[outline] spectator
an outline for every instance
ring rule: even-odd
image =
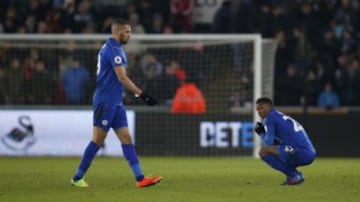
[[[192,24],[191,22],[193,9],[194,5],[193,4],[193,0],[171,0],[171,6],[170,4],[171,10],[171,20],[173,27],[173,29],[175,33],[186,32],[191,32],[192,28]]]
[[[90,1],[88,0],[82,0],[78,5],[77,10],[74,15],[74,20],[78,29],[78,31],[82,32],[89,24],[93,23],[93,15],[91,10],[92,6]]]
[[[45,64],[43,60],[40,60],[36,61],[34,70],[32,74],[31,89],[31,104],[50,104],[52,103],[52,99],[54,87],[52,79],[45,66]]]
[[[327,83],[326,84],[324,90],[321,92],[318,98],[317,103],[319,107],[330,110],[335,108],[339,107],[339,98],[338,94],[334,91],[331,83],[329,82]]]
[[[214,33],[231,33],[232,31],[232,17],[231,2],[226,0],[226,1],[223,2],[221,7],[215,13],[212,25],[213,26],[212,29]]]
[[[36,21],[35,16],[32,15],[28,15],[25,20],[25,21],[24,25],[25,23],[26,32],[29,33],[36,33],[36,25],[37,25]]]
[[[315,58],[313,62],[310,64],[313,68],[316,73],[319,85],[324,86],[326,82],[333,79],[333,73],[332,75],[333,70],[333,66],[331,63],[331,61],[326,60],[326,58]],[[321,57],[324,55],[320,55],[320,57]]]
[[[172,100],[174,97],[176,91],[180,84],[180,82],[177,77],[176,72],[177,66],[175,66],[171,63],[165,67],[165,73],[159,76],[154,80],[156,80],[157,86],[153,88],[154,92],[154,96],[158,99],[160,103],[165,104],[171,104]]]
[[[61,21],[61,12],[58,10],[52,10],[54,11],[50,11],[48,15],[46,16],[46,20],[45,18],[48,27],[48,31],[51,33],[62,33],[64,31],[60,21]]]
[[[35,67],[35,61],[38,59],[36,59],[32,56],[29,55],[25,60],[23,66],[23,76],[24,74],[23,83],[24,83],[23,86],[24,101],[25,104],[31,104],[32,102],[32,88],[33,74]]]
[[[15,58],[11,60],[10,64],[10,68],[8,69],[5,81],[6,85],[6,90],[8,98],[8,104],[23,104],[24,100],[24,77],[23,70],[22,68],[20,59],[16,58]]]
[[[36,33],[43,34],[49,33],[48,27],[46,22],[44,21],[39,21],[37,25],[36,32]]]
[[[176,114],[202,114],[206,112],[206,101],[201,90],[197,87],[196,83],[191,80],[188,80],[177,89],[176,92],[175,96],[172,102],[171,111],[171,113]]]
[[[271,9],[269,3],[261,3],[258,7],[259,12],[257,14],[255,19],[256,21],[257,29],[256,31],[260,33],[264,37],[269,38],[274,36],[273,23]]]
[[[16,32],[17,28],[17,24],[19,20],[17,17],[17,11],[15,7],[13,6],[9,6],[4,17],[3,29],[5,33],[12,33]]]
[[[272,5],[272,18],[273,28],[272,26],[273,32],[275,32],[279,30],[283,30],[287,33],[291,33],[295,26],[290,16],[290,13],[286,12],[285,11],[284,7],[279,3],[277,2],[273,2]]]
[[[299,14],[298,13],[297,19],[297,23],[296,21],[298,31],[303,32],[304,38],[305,51],[306,57],[309,53],[311,55],[315,48],[319,47],[319,43],[323,33],[322,31],[325,27],[323,20],[321,16],[321,11],[317,10],[315,6],[314,7],[310,1],[302,1]]]
[[[152,24],[153,20],[154,14],[152,6],[152,4],[150,4],[149,0],[140,0],[138,7],[138,11],[140,22],[144,27],[146,32],[148,33],[151,29]]]
[[[305,77],[305,82],[304,93],[306,97],[306,104],[309,106],[316,106],[317,104],[318,95],[321,90],[320,84],[319,80],[317,79],[317,75],[314,70],[310,69],[307,73]]]
[[[286,73],[286,70],[289,65],[295,61],[295,51],[294,44],[290,43],[289,38],[285,31],[283,30],[279,30],[279,31],[275,33],[275,42],[277,45],[277,47],[275,55],[275,81],[280,81],[278,79],[283,76],[284,73]]]
[[[73,65],[69,67],[66,71],[64,75],[63,82],[66,98],[68,104],[82,104],[86,103],[86,102],[89,86],[90,77],[89,79],[89,73],[87,69],[81,65],[79,59],[74,59]]]
[[[343,97],[343,104],[348,105],[360,105],[360,64],[359,59],[355,58],[352,58],[350,62],[345,71],[343,71],[341,76],[338,81],[338,83],[342,85],[339,86],[339,91],[341,94],[342,99]]]
[[[159,62],[155,56],[155,55],[149,53],[149,54],[144,55],[141,62],[143,74],[145,75],[145,77],[151,78],[152,76],[156,76],[161,75],[163,71],[163,67],[161,63]]]
[[[352,29],[344,29],[342,33],[341,37],[339,41],[339,48],[341,52],[346,53],[351,53],[356,51],[357,46],[357,42],[351,30]]]
[[[139,22],[139,18],[137,13],[131,13],[129,17],[129,22],[132,28],[132,32],[135,34],[143,34],[145,33],[145,29],[144,28]]]
[[[172,26],[168,25],[164,25],[163,34],[174,34],[174,30],[173,30]]]
[[[6,86],[6,73],[5,68],[4,68],[0,66],[0,104],[6,104],[7,91]]]
[[[48,9],[47,1],[33,0],[28,0],[30,1],[26,1],[25,10],[28,15],[30,15],[34,16],[36,22],[37,21],[41,19],[44,19],[46,15],[46,13]]]
[[[76,58],[80,57],[79,50],[79,48],[75,41],[70,40],[65,42],[66,46],[65,46],[66,48],[62,50],[62,51],[59,56],[59,66],[58,70],[59,80],[60,80],[63,78],[66,71],[74,62],[74,58]]]
[[[163,33],[164,24],[163,21],[163,17],[159,14],[155,14],[149,31],[147,32],[150,33],[159,34]]]
[[[340,104],[341,102],[343,106],[344,105],[346,104],[343,92],[347,84],[346,80],[347,74],[347,68],[349,61],[349,56],[345,54],[341,54],[335,59],[337,60],[336,65],[336,69],[334,73],[334,86],[333,86],[336,91],[339,92],[340,100]]]
[[[275,97],[277,101],[278,105],[284,105],[295,106],[300,105],[300,97],[302,96],[303,86],[303,79],[301,78],[297,68],[295,65],[296,64],[292,64],[287,67],[286,73],[284,76],[280,77],[278,83],[278,88],[277,88],[279,95],[278,93]]]
[[[234,18],[232,19],[233,23],[232,24],[233,28],[236,33],[252,33],[254,32],[256,23],[255,22],[255,13],[256,7],[254,2],[252,1],[242,1],[238,2],[238,7],[236,11],[233,15],[234,15]]]
[[[12,50],[8,47],[3,46],[3,47],[0,48],[0,66],[6,69],[7,66],[9,66],[10,56],[10,50]]]
[[[175,75],[177,80],[178,80],[178,83],[184,83],[186,79],[187,75],[186,71],[185,70],[179,63],[177,60],[172,60],[170,64],[169,63],[171,70],[172,74],[174,74]]]
[[[331,29],[326,29],[324,32],[323,38],[321,41],[319,49],[319,52],[328,62],[330,64],[329,69],[333,71],[336,63],[336,59],[339,54],[340,51],[338,50],[336,41],[334,35],[334,34]]]
[[[60,22],[61,26],[65,29],[63,30],[69,30],[74,33],[77,33],[78,31],[75,19],[76,6],[74,1],[67,1],[67,3],[65,5],[65,10],[63,14],[62,18]]]

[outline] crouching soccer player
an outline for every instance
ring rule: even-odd
[[[297,170],[297,167],[311,164],[315,158],[316,152],[307,134],[302,125],[292,118],[280,112],[273,108],[273,103],[271,99],[263,97],[256,100],[256,110],[261,118],[262,122],[257,122],[255,126],[255,131],[261,138],[264,146],[260,149],[259,154],[262,160],[270,166],[286,175],[286,181],[281,185],[298,185],[304,181],[304,177],[302,173]]]
[[[128,162],[136,180],[136,187],[145,187],[153,185],[159,182],[163,178],[159,176],[145,177],[142,171],[129,131],[125,107],[122,101],[122,94],[125,87],[140,98],[148,105],[155,105],[157,101],[138,88],[130,79],[126,74],[127,60],[123,46],[127,43],[131,35],[131,28],[128,22],[122,19],[117,19],[112,23],[111,30],[112,35],[106,41],[98,53],[97,74],[97,80],[95,92],[93,98],[93,138],[87,146],[83,155],[81,161],[75,174],[71,180],[72,185],[78,187],[89,187],[88,183],[83,179],[101,145],[103,145],[108,132],[110,128],[114,129],[117,136],[120,141],[124,156]]]

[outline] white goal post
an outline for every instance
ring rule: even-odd
[[[145,49],[164,49],[161,53],[164,58],[169,57],[173,57],[167,50],[170,48],[187,48],[191,47],[196,51],[205,47],[209,47],[211,49],[203,62],[204,67],[207,73],[200,72],[208,79],[204,86],[210,88],[209,85],[217,75],[221,74],[221,68],[228,69],[230,67],[216,67],[224,62],[229,66],[235,65],[237,60],[240,71],[244,68],[240,65],[248,66],[252,69],[251,76],[251,89],[247,89],[247,96],[252,100],[247,100],[251,107],[247,106],[245,111],[250,116],[249,120],[254,122],[259,120],[254,105],[256,99],[262,96],[273,98],[273,79],[275,52],[276,47],[274,40],[268,39],[263,39],[260,34],[174,34],[172,35],[160,34],[138,35],[134,34],[126,48],[128,50],[132,52],[141,52]],[[105,34],[0,34],[0,38],[1,46],[6,46],[15,47],[19,49],[26,48],[43,48],[48,50],[57,49],[65,49],[69,46],[68,42],[75,41],[81,43],[81,48],[85,49],[98,50],[100,44],[110,36]],[[260,141],[258,136],[254,134],[254,144],[253,157],[258,158],[258,153],[260,146]],[[219,97],[223,95],[227,96],[231,93],[218,92],[213,99],[214,106],[225,105],[223,100],[218,101]],[[197,56],[192,56],[190,51],[190,56],[186,57],[190,61],[180,61],[180,63],[191,66],[197,58]],[[231,86],[225,89],[232,89],[241,84],[235,79]],[[214,112],[231,112],[224,110],[225,107],[219,107],[218,111],[213,107]],[[177,58],[182,58],[179,53],[175,53]],[[216,65],[207,63],[208,61],[215,62]],[[240,48],[240,53],[234,51]],[[95,58],[95,55],[85,56]],[[226,85],[225,81],[219,85]],[[215,66],[210,69],[206,66]],[[239,113],[244,112],[241,109]],[[230,62],[227,60],[235,60]],[[235,73],[228,73],[230,75]]]

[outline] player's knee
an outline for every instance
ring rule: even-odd
[[[312,151],[308,152],[304,155],[304,165],[308,165],[312,163],[315,159],[316,155],[316,153]]]
[[[260,153],[258,153],[261,159],[263,159],[266,154],[264,152],[260,151],[258,152]]]
[[[104,145],[104,142],[107,135],[107,131],[105,129],[95,126],[93,130],[93,135],[92,139],[94,143],[95,142],[98,146],[99,144],[99,146]]]
[[[125,133],[121,134],[118,135],[118,136],[122,144],[130,144],[132,143],[132,139],[130,135],[131,134]]]
[[[100,147],[104,145],[104,140],[103,139],[99,139],[93,138],[93,142],[99,146]]]

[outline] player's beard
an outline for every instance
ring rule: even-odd
[[[126,45],[128,43],[129,39],[130,38],[125,38],[125,36],[121,34],[120,37],[120,43],[124,45]]]
[[[120,43],[124,45],[125,45],[129,42],[127,41],[129,40],[124,39],[120,40]]]

